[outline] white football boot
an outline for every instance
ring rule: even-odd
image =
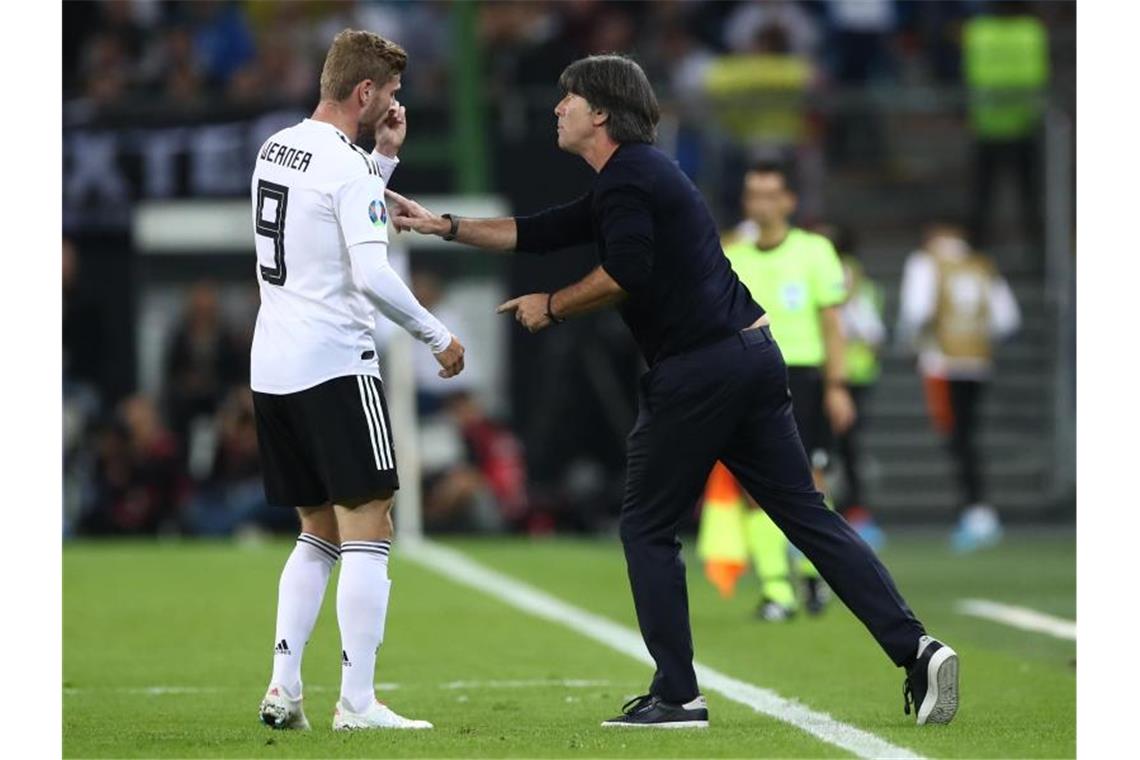
[[[349,710],[342,700],[338,700],[333,717],[332,727],[334,731],[355,730],[390,729],[430,729],[434,727],[429,721],[409,719],[399,715],[384,704],[374,699],[368,710],[362,713],[356,713]]]
[[[310,730],[310,725],[303,711],[303,696],[292,699],[283,688],[275,684],[270,686],[260,706],[259,713],[262,722],[274,729],[285,729]]]

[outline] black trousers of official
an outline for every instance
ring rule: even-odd
[[[670,703],[686,703],[699,693],[695,675],[685,573],[677,532],[681,519],[696,504],[714,462],[720,459],[788,537],[812,562],[837,595],[866,626],[895,664],[904,665],[915,656],[918,640],[925,631],[898,592],[886,568],[841,516],[828,509],[812,481],[810,466],[795,426],[784,360],[767,327],[745,331],[710,346],[662,360],[640,379],[639,415],[628,441],[628,468],[620,531],[641,634],[658,667],[649,692]]]

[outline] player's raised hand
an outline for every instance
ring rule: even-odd
[[[441,378],[449,378],[458,375],[464,368],[464,358],[465,348],[457,338],[453,336],[451,342],[443,351],[433,354],[442,368],[438,373]]]
[[[548,293],[535,293],[518,297],[510,300],[497,307],[496,313],[501,314],[513,312],[516,320],[531,333],[536,333],[553,323],[547,314]]]
[[[377,122],[374,134],[377,150],[382,153],[389,156],[395,156],[405,140],[407,131],[406,109],[394,97],[392,103],[384,117]]]

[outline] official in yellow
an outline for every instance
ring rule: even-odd
[[[745,224],[758,227],[758,234],[743,236],[724,250],[735,272],[758,302],[764,304],[771,318],[771,328],[788,366],[788,383],[799,435],[812,464],[817,489],[826,493],[823,475],[832,433],[846,431],[854,421],[854,407],[846,385],[845,354],[840,308],[846,297],[845,275],[838,255],[828,238],[790,225],[797,201],[784,168],[767,162],[753,167],[745,174],[743,193]],[[709,578],[728,596],[739,574],[741,515],[746,549],[763,586],[758,618],[778,622],[793,616],[798,606],[791,575],[788,540],[759,506],[749,499],[747,513],[743,514],[739,489],[733,490],[719,464],[710,479],[698,545]],[[815,569],[801,557],[800,574],[804,581],[807,612],[814,614],[822,610],[829,593]]]

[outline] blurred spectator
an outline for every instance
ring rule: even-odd
[[[831,24],[827,53],[833,77],[839,85],[848,88],[859,88],[893,77],[895,69],[892,46],[896,22],[895,3],[891,0],[829,0],[827,7]],[[886,134],[876,105],[871,99],[859,99],[839,111],[829,124],[828,135],[829,158],[837,163],[847,163],[852,157],[864,165],[876,165],[881,162],[886,151]]]
[[[266,501],[260,467],[256,429],[251,390],[245,386],[234,386],[230,390],[216,417],[217,440],[210,475],[197,486],[196,493],[188,508],[188,525],[196,535],[221,536],[244,531],[276,528],[287,529],[296,525],[291,511],[270,507]]]
[[[463,450],[459,460],[443,471],[428,475],[424,490],[424,524],[428,531],[499,531],[507,529],[528,529],[530,521],[526,469],[521,443],[510,429],[490,419],[474,396],[466,391],[452,394],[446,403],[447,414],[458,431]],[[534,524],[546,524],[539,519]]]
[[[794,164],[797,168],[796,184],[800,187],[800,210],[805,219],[817,218],[822,208],[822,152],[819,147],[819,134],[809,117],[807,97],[819,82],[815,64],[807,54],[796,51],[791,41],[791,33],[782,14],[773,16],[762,24],[753,24],[754,37],[735,46],[739,52],[717,58],[709,65],[705,80],[706,91],[712,112],[721,125],[741,146],[744,153],[733,162],[739,167],[760,160]],[[737,194],[739,174],[731,173],[725,179],[733,183],[732,194]]]
[[[87,449],[87,433],[91,422],[98,412],[100,401],[101,358],[104,347],[101,317],[98,307],[79,286],[79,261],[74,243],[65,237],[62,242],[62,318],[63,462],[64,532],[71,533],[81,512],[85,486],[90,477],[91,458]]]
[[[235,73],[229,84],[228,94],[231,99],[248,102],[300,102],[315,94],[315,85],[320,75],[311,64],[298,53],[283,30],[274,30],[260,38],[257,55],[251,63]]]
[[[918,348],[918,367],[923,380],[930,415],[937,431],[944,436],[955,463],[961,492],[958,526],[952,537],[952,546],[959,551],[970,551],[997,543],[1002,535],[998,515],[986,499],[978,452],[977,437],[981,401],[993,371],[993,341],[1011,336],[1020,326],[1020,313],[1011,289],[992,260],[972,250],[960,226],[942,223],[930,226],[923,248],[910,255],[905,266],[901,287],[897,338],[904,344]]]
[[[970,121],[975,140],[975,183],[973,195],[972,235],[976,245],[983,248],[990,243],[989,224],[994,202],[994,189],[1000,172],[1011,171],[1017,181],[1026,242],[1035,248],[1035,263],[1043,262],[1043,228],[1041,202],[1039,194],[1041,155],[1039,137],[1049,76],[1048,34],[1043,22],[1028,13],[1026,3],[1004,0],[996,4],[994,13],[976,16],[967,22],[963,31],[963,55],[964,79],[970,91]]]
[[[131,66],[124,43],[118,38],[109,34],[101,34],[94,37],[86,47],[81,65],[81,76],[84,82],[83,95],[96,107],[105,107],[115,105],[125,97],[131,84]]]
[[[182,507],[188,493],[189,485],[174,436],[163,425],[155,405],[149,398],[137,394],[121,403],[113,419],[98,431],[95,441],[95,460],[92,492],[80,526],[86,532],[100,534],[153,534],[178,530]]]
[[[203,94],[203,76],[195,54],[192,31],[186,26],[181,24],[172,26],[156,36],[141,66],[143,77],[152,91],[165,97],[168,101],[185,105],[195,103]]]
[[[204,74],[211,86],[224,90],[233,75],[249,63],[255,56],[254,40],[245,17],[237,3],[214,0],[198,0],[188,5],[189,15],[194,28],[194,47]]]
[[[100,386],[102,363],[105,348],[100,310],[88,291],[81,286],[79,257],[74,242],[68,238],[62,238],[62,328],[63,370],[65,385],[83,384],[95,391]]]
[[[827,7],[832,27],[827,51],[833,60],[833,73],[839,83],[851,85],[863,85],[878,77],[889,76],[894,68],[891,53],[891,36],[895,30],[897,21],[894,0],[828,0]]]
[[[222,320],[216,287],[212,282],[202,281],[193,286],[188,296],[183,320],[174,330],[166,357],[165,389],[172,427],[190,457],[194,457],[195,441],[191,440],[192,426],[196,418],[201,418],[205,424],[214,414],[228,386],[248,377],[248,353],[241,351],[239,338]]]
[[[433,415],[442,410],[448,397],[455,392],[469,390],[475,375],[469,363],[465,372],[455,377],[444,379],[439,376],[440,366],[433,354],[422,346],[412,346],[412,356],[417,398],[417,413],[421,418]],[[412,272],[411,289],[418,301],[444,324],[457,325],[463,322],[461,315],[443,303],[445,295],[443,281],[438,273],[427,269],[418,269]]]
[[[817,22],[799,3],[788,0],[753,0],[741,4],[729,15],[724,24],[724,39],[729,49],[737,53],[745,53],[756,50],[757,40],[764,38],[772,29],[779,29],[784,40],[785,53],[800,57],[809,57],[816,54],[821,35]]]

